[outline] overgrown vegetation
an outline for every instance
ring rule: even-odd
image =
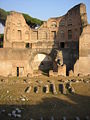
[[[4,10],[0,8],[0,23],[2,23],[5,27],[5,23],[8,13]]]
[[[39,26],[44,22],[36,18],[34,18],[28,15],[29,14],[22,13],[25,19],[27,24],[31,27],[36,27],[38,24]],[[10,11],[6,11],[0,8],[0,23],[2,23],[5,27],[5,24],[7,16],[8,15],[10,14]]]
[[[40,25],[38,26],[42,25],[43,21],[39,20],[40,19],[34,18],[32,17],[27,14],[24,14],[23,12],[24,19],[25,17],[26,22],[29,26],[34,28],[35,27],[38,25]]]
[[[3,44],[4,34],[0,34],[0,48],[3,48]]]

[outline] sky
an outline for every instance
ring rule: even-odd
[[[26,13],[33,17],[38,18],[42,20],[48,20],[48,18],[52,17],[56,17],[64,15],[69,9],[76,5],[80,3],[82,3],[86,4],[87,10],[88,21],[90,24],[90,0],[0,0],[0,8],[4,9],[8,11],[16,11]]]

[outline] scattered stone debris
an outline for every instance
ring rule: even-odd
[[[90,81],[90,80],[86,79],[83,79],[84,84],[85,83],[89,83]]]
[[[13,115],[10,113],[8,113],[8,116],[11,117]]]
[[[70,81],[72,82],[76,82],[76,79],[71,79]]]
[[[54,117],[52,115],[51,120],[54,120]]]
[[[32,77],[32,76],[29,72],[27,75],[28,78]]]
[[[75,116],[75,120],[79,120],[81,119],[77,116],[76,118]]]
[[[29,100],[25,97],[27,96],[22,96],[24,95],[20,96],[20,100],[24,102],[24,101],[28,101]]]
[[[3,82],[6,80],[2,79],[0,81]]]
[[[21,101],[25,101],[25,98],[21,98]]]
[[[41,117],[40,120],[43,120],[43,117]]]
[[[21,118],[21,114],[16,114],[16,117]]]
[[[44,82],[41,80],[39,80],[38,83],[41,84]]]
[[[1,112],[3,113],[7,111],[5,110],[4,108]]]
[[[63,120],[67,120],[65,116],[61,119]]]
[[[16,119],[16,118],[20,118],[21,120],[22,116],[22,112],[23,108],[21,108],[21,109],[17,107],[18,108],[14,108],[11,112],[7,113],[8,116]],[[90,116],[86,115],[88,116],[84,117],[84,119],[82,120],[90,120]],[[7,114],[5,112],[7,111],[4,109],[3,108],[0,112],[0,114],[4,113]],[[77,116],[73,119],[76,120],[81,120],[79,116]],[[66,116],[63,116],[61,120],[67,120]],[[50,119],[51,120],[55,120],[55,119],[52,115]],[[40,117],[40,120],[44,120],[44,118],[42,117]],[[35,120],[37,119],[30,118],[30,120]]]
[[[79,83],[81,81],[77,80],[76,79],[76,83]]]
[[[73,119],[72,120],[82,120],[77,116]],[[67,120],[67,117],[65,116],[62,117],[62,119],[60,119],[60,120]],[[51,116],[50,120],[55,120],[55,118],[53,116]],[[87,117],[86,119],[83,119],[83,120],[90,120],[88,116]],[[40,118],[40,120],[44,120],[44,118],[42,117]],[[30,120],[36,120],[36,119],[30,118]],[[45,120],[47,120],[46,118]],[[56,119],[59,120],[59,119]],[[70,120],[71,120],[71,119]]]
[[[62,82],[64,81],[61,79],[57,81]]]
[[[27,79],[23,79],[24,83],[27,83]]]
[[[30,84],[31,83],[31,79],[29,78],[23,79],[23,82],[26,83]]]
[[[70,93],[75,93],[75,91],[73,87],[69,87],[68,89]]]
[[[85,120],[90,120],[90,117],[88,115],[87,117],[86,115]]]
[[[7,114],[9,115],[7,116],[12,117],[14,117],[17,118],[15,117],[20,118],[22,117],[20,113],[21,113],[21,110],[18,108],[15,109],[11,111],[13,112]]]
[[[9,93],[9,90],[5,91],[8,93]]]
[[[69,83],[66,83],[66,87],[70,93],[75,93],[75,91],[73,87],[72,86],[71,82],[67,82]]]
[[[6,78],[1,78],[0,81],[0,83],[4,83],[2,82],[7,83],[8,81],[8,79]]]
[[[21,110],[18,108],[16,108],[16,112],[21,113]]]
[[[49,80],[46,81],[49,83],[51,83],[51,81]]]
[[[30,118],[30,120],[35,120],[32,118]]]

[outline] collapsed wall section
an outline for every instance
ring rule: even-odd
[[[30,29],[28,25],[27,25],[25,20],[22,14],[15,12],[11,12],[9,16],[7,16],[6,25],[5,23],[4,38],[4,48],[25,48],[25,43],[28,43],[30,40]]]
[[[9,16],[8,15],[5,28],[4,39],[4,46],[3,51],[5,51],[5,49],[11,48],[12,50],[16,49],[18,53],[16,54],[18,55],[17,60],[15,60],[15,57],[10,54],[12,56],[12,60],[9,59],[10,57],[11,56],[7,57],[7,60],[5,64],[6,57],[4,55],[3,62],[0,57],[0,59],[2,64],[2,69],[1,74],[5,75],[4,74],[4,67],[6,64],[7,68],[6,73],[7,73],[9,69],[12,74],[14,69],[12,66],[12,64],[16,64],[17,61],[18,64],[17,69],[18,72],[19,67],[23,65],[18,65],[21,63],[27,66],[28,66],[28,59],[30,59],[25,56],[29,56],[29,53],[27,52],[25,55],[23,54],[22,53],[24,48],[26,51],[30,50],[29,51],[31,50],[32,56],[33,56],[33,50],[38,51],[36,50],[40,49],[40,52],[37,53],[39,54],[43,53],[43,49],[48,49],[52,52],[48,55],[52,54],[53,49],[56,50],[61,51],[62,53],[62,57],[60,57],[60,60],[64,59],[63,60],[63,64],[65,64],[65,67],[64,72],[66,76],[65,69],[68,74],[70,70],[74,70],[75,75],[76,74],[81,73],[85,74],[89,72],[89,68],[86,70],[86,66],[89,65],[89,31],[90,27],[88,24],[87,19],[86,6],[83,4],[79,4],[72,8],[63,16],[54,18],[50,18],[49,20],[44,22],[38,29],[32,29],[27,25],[23,16],[22,15],[22,14],[15,12],[11,12]],[[28,70],[32,67],[30,65],[28,69],[28,67],[24,68],[26,69],[26,72],[23,74],[26,75],[28,74]],[[22,59],[21,58],[18,62],[18,59],[21,54],[22,54]],[[58,71],[60,72],[62,69],[62,67],[59,67]],[[27,58],[27,60],[24,60],[24,57]],[[23,71],[23,68],[21,67],[21,71]],[[26,48],[32,48],[30,49],[25,49]],[[54,58],[58,56],[56,55],[55,55]],[[88,43],[88,47],[87,45],[86,43]],[[53,66],[53,70],[54,72],[54,68]],[[20,50],[21,52],[21,53],[19,52]],[[14,62],[13,62],[14,60],[16,61]],[[55,58],[54,61],[55,63]],[[41,66],[43,65],[42,63]],[[82,32],[83,30],[83,34]]]
[[[90,74],[90,66],[89,68],[90,64],[90,25],[88,25],[85,27],[84,28],[79,40],[79,58],[76,62],[74,68],[74,74],[76,75],[81,74],[82,75],[86,75]]]

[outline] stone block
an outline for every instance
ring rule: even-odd
[[[72,76],[74,76],[74,72],[71,70],[70,69],[69,74],[70,78]]]
[[[66,65],[61,65],[63,66],[58,66],[58,75],[65,76],[66,76]]]

